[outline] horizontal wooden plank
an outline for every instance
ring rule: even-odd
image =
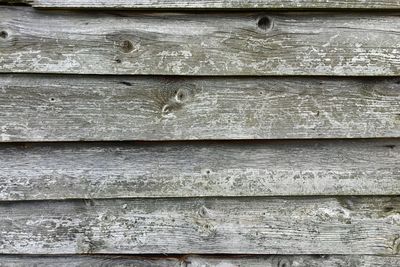
[[[108,11],[88,12],[40,11],[27,7],[1,7],[0,12],[0,72],[64,73],[73,74],[139,74],[180,75],[330,75],[351,76],[378,75],[387,76],[400,75],[400,17],[396,14],[392,15],[383,13],[367,14],[358,13],[350,14],[326,13],[272,13],[268,15],[261,13],[195,13],[191,14],[177,13],[142,13],[123,11]]]
[[[400,3],[396,0],[380,0],[376,1],[354,0],[337,0],[333,1],[327,0],[241,0],[232,0],[228,1],[224,0],[170,0],[110,0],[106,1],[102,0],[0,0],[0,3],[4,2],[9,3],[28,3],[35,7],[44,8],[103,8],[126,9],[328,9],[400,9]]]
[[[5,142],[17,141],[140,140],[185,140],[208,139],[275,139],[310,138],[355,138],[400,137],[400,82],[398,78],[383,79],[379,78],[311,78],[304,77],[250,78],[214,77],[216,78],[132,77],[119,76],[109,77],[83,76],[68,76],[10,75],[2,74],[0,80],[0,141]]]
[[[185,198],[69,201],[9,202],[0,203],[0,232],[2,236],[0,243],[0,254],[71,254],[75,253],[162,254],[216,254],[220,253],[229,254],[368,254],[391,255],[399,253],[400,213],[400,197],[302,198]]]
[[[389,140],[373,141],[359,140],[355,141],[298,141],[276,142],[227,142],[157,143],[103,144],[99,143],[57,144],[0,145],[0,201],[87,198],[175,197],[220,196],[331,195],[397,195],[400,191],[400,140]]]
[[[200,257],[198,256],[190,257],[185,260],[186,266],[185,267],[259,267],[350,267],[377,267],[400,266],[400,257],[392,256],[365,256],[351,255],[353,256],[345,255],[325,255],[303,256],[258,256],[236,257]]]
[[[156,267],[240,267],[289,267],[293,266],[312,267],[377,267],[400,266],[400,257],[392,256],[343,255],[323,255],[307,256],[303,255],[289,256],[271,256],[267,255],[259,256],[243,256],[239,255],[225,256],[183,256],[179,258],[166,257],[158,258],[150,256],[145,257],[125,256],[11,256],[0,256],[0,267],[26,267],[34,265],[36,267],[45,267],[55,265],[61,267],[103,266]]]
[[[123,256],[80,256],[76,255],[72,256],[31,256],[23,255],[25,256],[0,255],[0,267],[32,267],[30,266],[41,267],[55,266],[62,267],[86,267],[97,266],[140,267],[190,267],[190,265],[185,266],[183,261],[179,259],[170,257],[156,258],[158,257],[145,257]],[[384,262],[395,262],[392,257],[378,257],[378,260]],[[370,257],[374,259],[377,257]]]

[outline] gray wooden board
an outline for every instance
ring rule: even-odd
[[[82,256],[78,255],[62,256],[25,256],[27,255],[16,256],[0,255],[0,267],[50,267],[54,266],[61,267],[94,267],[98,266],[107,267],[111,266],[122,267],[190,267],[180,260],[176,258],[168,257],[159,258],[155,257],[145,257],[123,256]],[[396,258],[390,257],[371,257],[374,261],[377,260],[380,262],[385,263],[397,262]],[[364,256],[359,258],[364,261]],[[357,260],[359,257],[355,256]],[[352,260],[352,257],[348,258]]]
[[[0,72],[64,73],[73,74],[144,74],[177,75],[328,75],[353,76],[376,75],[389,76],[400,75],[400,17],[397,13],[393,14],[377,13],[273,13],[269,14],[257,13],[142,13],[123,11],[100,11],[96,12],[68,11],[40,11],[27,7],[10,7],[2,6],[0,10]]]
[[[354,0],[337,0],[333,1],[329,0],[228,0],[172,0],[106,0],[108,1],[100,0],[0,0],[0,3],[28,3],[35,7],[46,8],[108,8],[125,9],[129,8],[136,9],[222,9],[309,9],[394,9],[400,9],[400,2],[396,0],[380,0],[376,1]]]
[[[76,253],[161,254],[165,253],[172,254],[311,254],[367,254],[394,255],[399,253],[400,241],[400,197],[311,197],[282,198],[266,197],[244,198],[190,198],[95,200],[8,202],[0,202],[0,232],[2,236],[0,240],[0,254],[71,254]]]
[[[257,256],[243,256],[239,255],[225,256],[184,256],[177,258],[167,256],[160,258],[149,256],[145,257],[125,256],[10,256],[0,256],[0,267],[46,267],[50,266],[67,267],[117,266],[144,267],[350,267],[391,267],[400,266],[400,257],[396,256],[371,256],[349,255],[323,255],[307,256],[303,255],[293,256],[279,255],[271,256],[267,255]]]
[[[196,256],[186,258],[184,267],[390,267],[400,266],[400,257],[369,256],[329,255],[299,256],[279,256],[242,257],[241,256],[235,257],[200,257]]]
[[[387,78],[277,77],[236,78],[232,77],[186,77],[70,76],[2,74],[0,78],[0,142],[27,141],[57,141],[154,140],[240,139],[343,138],[400,137],[400,78]]]
[[[320,141],[233,142],[117,143],[79,143],[15,145],[7,144],[0,145],[0,201],[84,198],[179,197],[214,196],[335,195],[396,195],[400,193],[400,140]]]

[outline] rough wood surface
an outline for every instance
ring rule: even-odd
[[[85,76],[68,76],[10,75],[2,74],[0,78],[0,141],[6,142],[15,141],[140,140],[185,140],[208,139],[279,139],[312,138],[355,138],[400,137],[400,82],[398,78],[383,79],[379,78],[303,78],[299,77],[263,78],[225,78],[129,77],[121,76],[107,77]]]
[[[297,256],[288,256],[284,255],[280,256],[243,256],[239,255],[231,256],[184,256],[177,258],[168,257],[158,258],[153,257],[117,256],[11,256],[0,256],[0,267],[29,267],[33,266],[38,267],[56,266],[61,267],[77,267],[110,266],[149,267],[350,267],[389,267],[400,266],[400,257],[392,256],[370,256],[348,255],[328,255],[306,256],[301,255]]]
[[[0,255],[0,267],[47,267],[51,266],[64,267],[92,267],[96,266],[107,267],[111,266],[122,267],[191,267],[190,265],[185,265],[184,261],[176,258],[168,257],[159,258],[155,257],[145,257],[123,256],[61,256],[4,256]],[[392,257],[370,257],[373,259],[388,263],[395,262]],[[357,255],[349,258],[350,259],[354,257],[358,259]],[[363,260],[364,256],[359,258]],[[199,266],[193,265],[192,267],[197,267]],[[212,267],[211,265],[206,267]]]
[[[35,7],[46,8],[104,8],[127,9],[400,9],[400,2],[396,0],[380,0],[376,1],[354,0],[337,0],[333,1],[329,0],[228,0],[163,0],[0,0],[0,3],[28,3]]]
[[[400,191],[400,140],[372,141],[361,140],[355,141],[314,141],[263,142],[238,142],[146,143],[116,144],[102,143],[8,145],[0,145],[0,201],[83,198],[175,197],[218,196],[331,195],[397,195]]]
[[[0,232],[2,236],[0,240],[0,254],[70,254],[74,253],[163,254],[209,254],[369,254],[390,255],[399,254],[400,232],[400,197],[352,197],[330,198],[326,197],[314,198],[260,198],[187,198],[66,201],[0,202]]]
[[[0,72],[64,73],[87,74],[149,74],[172,75],[339,75],[343,76],[376,75],[389,76],[400,75],[400,17],[396,14],[392,15],[382,13],[368,14],[356,13],[352,14],[324,13],[272,13],[267,16],[263,13],[209,13],[205,14],[139,13],[123,11],[74,12],[52,11],[40,11],[27,7],[1,7],[0,12]]]
[[[183,262],[186,263],[185,267],[389,267],[400,266],[400,257],[368,256],[318,255],[313,256],[265,256],[229,257],[189,257]]]

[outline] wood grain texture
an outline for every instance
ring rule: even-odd
[[[168,257],[158,258],[150,256],[143,257],[127,256],[14,256],[11,255],[7,256],[0,256],[0,267],[45,267],[55,265],[59,267],[81,267],[104,266],[151,267],[283,267],[375,267],[391,267],[400,265],[400,257],[396,256],[377,256],[343,255],[325,255],[309,256],[301,255],[291,256],[281,255],[271,256],[267,255],[257,256],[244,256],[240,255],[224,256],[184,256],[177,258]]]
[[[0,203],[0,231],[2,235],[0,242],[0,254],[71,254],[75,253],[162,254],[219,254],[369,254],[390,255],[399,254],[400,213],[400,197],[287,198],[187,198],[67,201],[9,202]]]
[[[173,0],[85,0],[0,0],[0,3],[28,3],[35,7],[44,8],[99,8],[132,9],[364,9],[400,9],[400,3],[396,0],[380,0],[376,1],[354,0],[337,0],[333,1],[327,0],[228,0]]]
[[[0,12],[0,72],[64,73],[73,74],[121,74],[198,75],[326,75],[355,76],[374,75],[391,76],[400,75],[400,17],[396,14],[392,15],[383,13],[367,14],[359,13],[349,14],[327,13],[272,13],[267,16],[263,13],[199,13],[195,14],[171,13],[142,13],[123,11],[84,12],[40,11],[27,7],[1,7]]]
[[[80,255],[68,256],[4,256],[0,255],[0,267],[46,267],[50,266],[67,267],[92,267],[96,266],[107,267],[111,266],[124,267],[190,267],[184,265],[185,263],[181,260],[176,258],[168,257],[158,258],[154,257],[117,256],[82,256]],[[392,257],[387,257],[386,261],[382,256],[382,259],[379,258],[380,261],[389,263],[393,261]]]
[[[327,195],[397,195],[400,191],[400,140],[369,141],[365,140],[349,141],[314,141],[259,142],[239,142],[143,143],[117,144],[103,143],[4,145],[0,145],[0,201],[19,200],[68,199],[91,198],[173,197],[222,196]]]
[[[389,79],[373,78],[368,79],[336,78],[304,78],[298,77],[288,78],[226,78],[130,77],[122,76],[108,77],[74,76],[8,75],[4,74],[0,76],[0,140],[4,142],[19,141],[69,141],[88,140],[92,141],[117,140],[186,140],[209,139],[284,139],[307,138],[355,138],[400,137],[400,83],[398,78]]]
[[[400,266],[400,257],[380,256],[330,255],[325,255],[303,256],[298,255],[294,256],[277,256],[248,256],[244,257],[240,256],[226,257],[201,257],[197,256],[189,257],[185,260],[186,266],[184,267],[351,267],[377,267]]]

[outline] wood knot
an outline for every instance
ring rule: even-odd
[[[128,53],[132,52],[134,48],[132,42],[128,40],[124,40],[123,42],[122,40],[121,47],[121,48],[124,53]]]
[[[259,18],[257,22],[257,27],[262,30],[265,31],[271,30],[273,25],[273,23],[271,19],[267,16],[263,16]]]
[[[0,30],[0,38],[3,39],[7,39],[9,35],[7,31],[2,30],[1,32]]]
[[[167,93],[167,96],[164,103],[166,103],[162,106],[161,111],[162,115],[167,115],[173,112],[174,111],[180,110],[183,106],[185,102],[186,102],[190,99],[190,95],[188,90],[183,89],[180,89],[172,91],[172,90]]]
[[[206,207],[204,206],[203,206],[199,209],[198,214],[202,217],[207,217],[208,213],[208,211]]]
[[[185,101],[188,97],[188,94],[186,90],[180,89],[177,91],[176,92],[175,97],[175,101],[179,103],[181,103]]]
[[[287,258],[281,257],[280,256],[275,258],[272,261],[272,266],[277,267],[291,267],[292,265],[291,261]]]
[[[278,263],[278,267],[290,267],[291,265],[290,261],[287,259],[281,259]]]

